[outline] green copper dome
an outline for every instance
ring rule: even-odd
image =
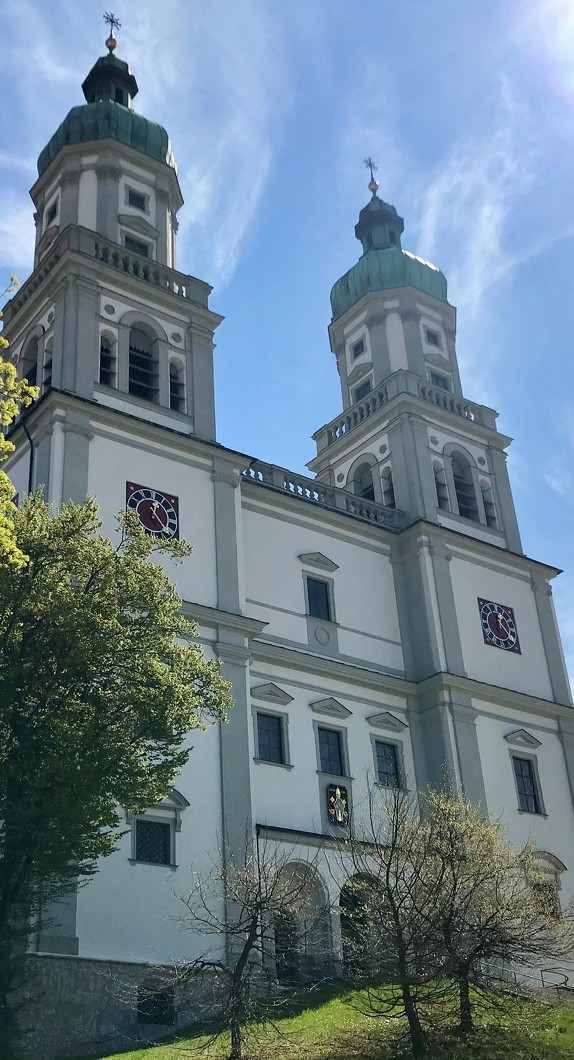
[[[64,146],[109,139],[113,139],[134,149],[157,161],[172,167],[177,173],[177,167],[167,132],[163,127],[147,119],[124,106],[110,99],[106,99],[73,108],[61,124],[39,156],[38,161],[38,170],[40,177]]]
[[[131,103],[138,90],[137,83],[127,64],[111,53],[98,59],[87,76],[82,86],[86,103],[71,110],[41,153],[38,160],[38,171],[41,176],[59,152],[65,146],[108,139],[113,139],[177,170],[175,160],[166,130],[161,126],[134,112]]]
[[[332,320],[339,318],[366,293],[407,286],[412,286],[441,301],[447,302],[447,283],[444,274],[434,265],[401,248],[400,240],[404,225],[395,208],[379,199],[375,192],[368,205],[361,212],[354,233],[362,242],[364,253],[356,264],[334,284],[331,293]]]

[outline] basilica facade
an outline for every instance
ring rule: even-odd
[[[340,967],[346,945],[337,906],[346,881],[326,866],[330,844],[366,806],[370,785],[401,786],[413,792],[448,779],[504,824],[515,843],[533,837],[541,864],[564,901],[574,892],[574,712],[549,588],[557,570],[523,554],[506,464],[507,437],[497,431],[495,411],[464,396],[457,363],[455,309],[448,303],[446,279],[437,267],[402,248],[403,220],[380,196],[374,179],[355,228],[361,257],[332,287],[329,337],[341,383],[342,407],[314,436],[316,451],[307,477],[218,445],[214,423],[213,335],[222,319],[209,307],[210,285],[176,269],[177,214],[183,203],[167,132],[132,109],[137,80],[111,46],[83,81],[85,102],[72,109],[38,157],[38,179],[30,192],[37,212],[34,272],[5,308],[5,334],[19,372],[40,387],[40,397],[12,434],[18,448],[7,469],[20,497],[41,483],[54,506],[94,496],[110,534],[117,510],[131,506],[148,534],[192,541],[194,554],[180,566],[165,564],[208,655],[220,659],[235,701],[228,723],[194,735],[188,764],[164,801],[136,818],[128,816],[118,848],[86,886],[61,901],[32,946],[49,992],[38,1056],[74,1055],[102,1040],[134,1036],[138,1027],[137,986],[154,972],[201,953],[203,940],[180,930],[176,896],[224,850],[237,857],[254,834],[301,863],[315,856],[309,889],[314,905],[325,910],[325,944],[332,969]],[[135,986],[134,1005],[116,999],[111,985],[125,974]]]

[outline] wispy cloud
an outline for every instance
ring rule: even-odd
[[[504,277],[531,250],[511,246],[506,223],[535,176],[537,161],[531,138],[527,134],[528,116],[515,100],[510,85],[503,80],[494,103],[495,119],[490,128],[455,142],[450,154],[428,183],[421,196],[419,243],[426,256],[433,257],[440,246],[443,258],[447,255],[450,286],[458,305],[466,311],[467,318],[477,314],[485,292]]]

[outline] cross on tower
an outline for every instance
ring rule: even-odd
[[[109,24],[110,28],[110,35],[114,37],[114,29],[121,29],[121,22],[117,19],[113,13],[105,13],[103,17],[105,22]]]
[[[364,163],[367,168],[369,168],[371,177],[371,181],[374,181],[374,174],[378,168],[374,161],[369,157],[364,158]]]
[[[370,171],[371,178],[368,187],[374,197],[375,197],[380,183],[375,179],[374,174],[377,170],[377,166],[370,156],[364,159],[364,164]]]

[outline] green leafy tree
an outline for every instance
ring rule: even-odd
[[[97,859],[112,852],[117,842],[122,808],[137,812],[158,802],[168,791],[190,752],[184,742],[187,732],[224,719],[230,703],[227,684],[221,679],[218,663],[205,660],[199,646],[190,642],[196,630],[181,616],[181,599],[155,559],[163,555],[182,560],[190,554],[190,546],[178,541],[156,542],[138,529],[132,512],[121,519],[118,544],[100,535],[101,524],[94,501],[65,505],[56,516],[37,493],[14,512],[15,541],[26,562],[0,566],[0,999],[0,1054],[5,1060],[18,1055],[16,1018],[9,999],[18,981],[26,935],[40,895],[43,903],[64,893],[95,871]]]
[[[18,380],[15,366],[1,356],[2,351],[8,347],[8,341],[0,334],[0,464],[15,450],[14,444],[6,438],[4,430],[12,423],[22,408],[29,406],[37,397],[39,392],[37,388],[29,385],[26,380]],[[26,557],[16,543],[13,520],[15,507],[12,501],[14,490],[12,484],[4,471],[0,471],[0,565],[21,566],[25,561]],[[10,286],[2,293],[7,294],[13,291],[18,282],[15,277],[11,277]],[[0,310],[0,321],[3,314]]]

